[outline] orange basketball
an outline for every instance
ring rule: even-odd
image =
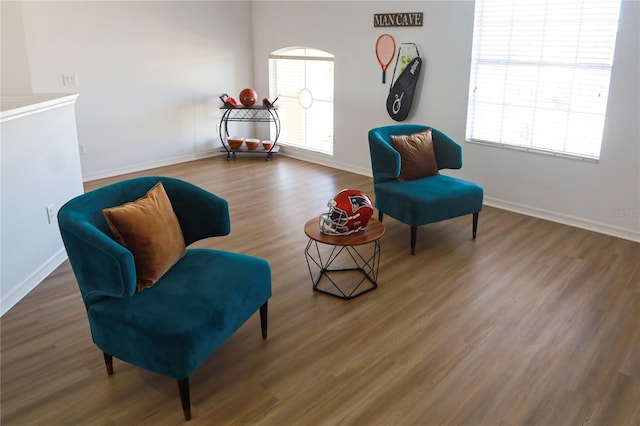
[[[257,98],[257,94],[256,91],[250,88],[245,88],[240,92],[239,97],[241,103],[246,106],[251,106],[255,104]]]

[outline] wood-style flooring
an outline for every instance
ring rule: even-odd
[[[313,291],[304,254],[307,239],[302,229],[307,220],[327,210],[326,203],[340,188],[358,188],[373,196],[371,178],[279,156],[267,163],[262,156],[239,155],[233,162],[217,157],[86,183],[86,190],[129,177],[152,174],[174,176],[194,183],[230,201],[231,235],[200,242],[196,245],[240,252],[267,259],[272,266],[273,296],[269,303],[269,338],[263,342],[257,313],[191,376],[192,425],[631,425],[640,425],[640,244],[488,207],[481,212],[477,240],[471,240],[471,216],[419,227],[415,257],[410,255],[409,227],[385,216],[378,288],[348,302]],[[106,374],[101,352],[93,345],[84,307],[67,261],[1,319],[1,425],[176,425],[184,423],[176,381],[114,359],[114,376]]]

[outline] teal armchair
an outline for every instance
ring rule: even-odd
[[[483,189],[477,184],[441,174],[408,181],[399,181],[401,162],[400,154],[391,144],[391,135],[409,135],[427,130],[429,126],[413,124],[400,124],[375,128],[369,131],[368,136],[374,183],[375,203],[381,222],[385,214],[411,226],[411,255],[415,254],[417,227],[423,225],[470,214],[472,215],[472,237],[476,238],[478,219],[483,203]],[[435,155],[438,169],[460,169],[462,165],[462,147],[445,134],[435,128],[431,128]]]
[[[188,248],[190,244],[201,239],[230,234],[229,206],[225,200],[185,181],[167,177],[150,176],[123,181],[81,195],[69,201],[59,210],[58,219],[61,235],[86,308],[93,341],[103,353],[108,375],[113,375],[113,357],[177,380],[185,419],[191,419],[189,376],[199,366],[259,309],[263,339],[267,338],[267,307],[271,292],[271,272],[269,264],[264,260],[242,254],[202,248]],[[139,199],[160,180],[163,184],[181,228],[187,248],[186,254],[151,287],[142,291],[136,291],[136,271],[133,254],[114,239],[101,210]]]

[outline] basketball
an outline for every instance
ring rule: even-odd
[[[255,104],[257,98],[257,94],[256,91],[250,88],[245,88],[240,92],[239,97],[241,103],[245,106],[251,106]]]

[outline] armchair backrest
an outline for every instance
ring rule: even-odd
[[[178,179],[155,176],[148,176],[119,182],[83,194],[67,202],[58,212],[58,223],[64,244],[86,306],[95,300],[105,297],[127,298],[136,293],[136,273],[133,254],[127,249],[114,240],[102,211],[105,208],[117,206],[143,197],[157,182],[162,181],[182,229],[186,246],[201,238],[228,234],[230,230],[228,207],[226,201],[194,185]]]
[[[410,135],[431,128],[436,159],[439,169],[460,169],[462,165],[462,147],[448,136],[435,128],[428,126],[416,124],[400,124],[375,128],[369,131],[368,135],[374,183],[378,183],[398,179],[400,173],[401,161],[399,152],[391,146],[391,135]]]

